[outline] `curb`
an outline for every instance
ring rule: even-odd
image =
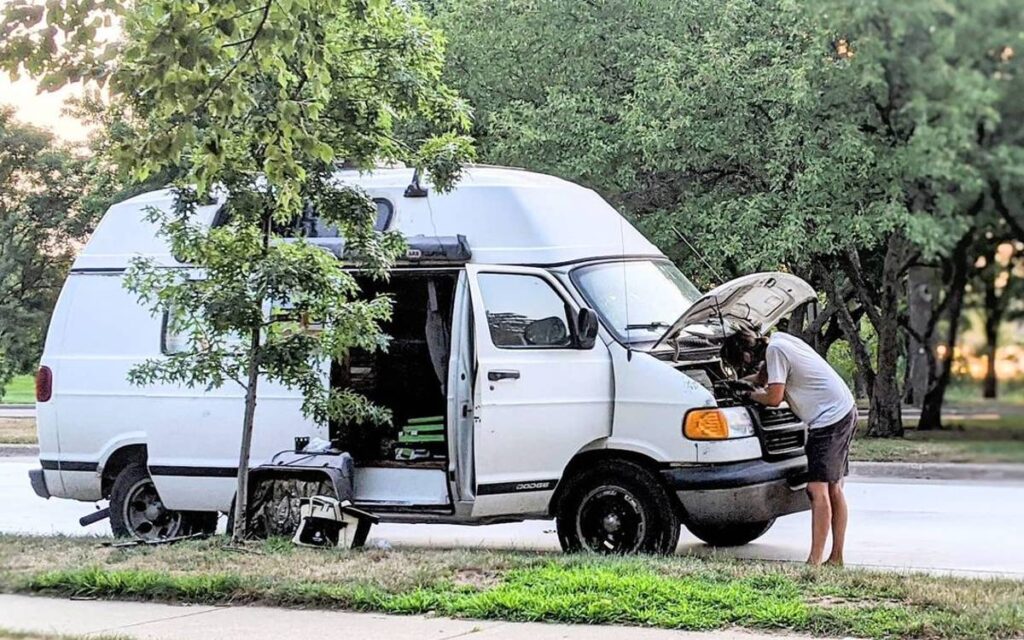
[[[39,449],[38,445],[26,444],[0,444],[0,458],[7,457],[38,457],[39,453]]]
[[[856,462],[850,461],[850,477],[855,478],[874,478],[940,480],[1008,481],[1013,482],[1024,482],[1024,464],[1000,463],[985,464],[967,463],[946,463]]]

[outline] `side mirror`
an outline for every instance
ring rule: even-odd
[[[579,312],[576,324],[579,349],[589,350],[595,346],[598,330],[599,323],[597,314],[593,309],[587,308],[582,308]]]

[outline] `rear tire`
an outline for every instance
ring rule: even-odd
[[[680,519],[671,495],[655,475],[641,466],[625,461],[600,461],[570,480],[556,513],[556,525],[560,544],[566,553],[585,551],[606,554],[670,554],[675,552],[680,532]]]
[[[219,515],[215,512],[190,512],[170,510],[164,507],[154,484],[144,464],[136,462],[128,465],[117,475],[110,493],[110,524],[115,537],[145,540],[158,540],[200,533],[214,533]]]
[[[747,523],[711,524],[687,523],[686,527],[692,534],[710,546],[721,547],[732,547],[745,545],[760,537],[770,529],[776,520],[772,519],[767,521]]]

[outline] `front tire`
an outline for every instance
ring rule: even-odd
[[[556,526],[561,547],[567,553],[586,551],[605,554],[670,554],[675,552],[680,532],[680,520],[671,495],[653,473],[634,463],[623,461],[600,461],[571,480],[559,505],[556,517]]]
[[[163,504],[145,465],[141,463],[133,463],[126,466],[117,476],[112,487],[110,497],[110,524],[115,537],[154,541],[200,533],[213,533],[216,527],[218,513],[186,512],[167,509]]]
[[[732,547],[745,545],[760,537],[770,529],[774,523],[776,519],[766,521],[746,523],[710,524],[690,523],[686,524],[688,530],[699,539],[711,546],[720,547]]]

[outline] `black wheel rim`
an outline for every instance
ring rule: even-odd
[[[159,540],[177,536],[181,530],[182,513],[166,509],[151,479],[146,478],[136,482],[128,491],[122,509],[122,518],[132,537],[144,540]]]
[[[639,550],[647,530],[647,519],[638,501],[632,493],[620,487],[612,486],[602,486],[588,493],[582,500],[576,519],[577,533],[585,549],[598,553],[613,554],[633,553]]]

